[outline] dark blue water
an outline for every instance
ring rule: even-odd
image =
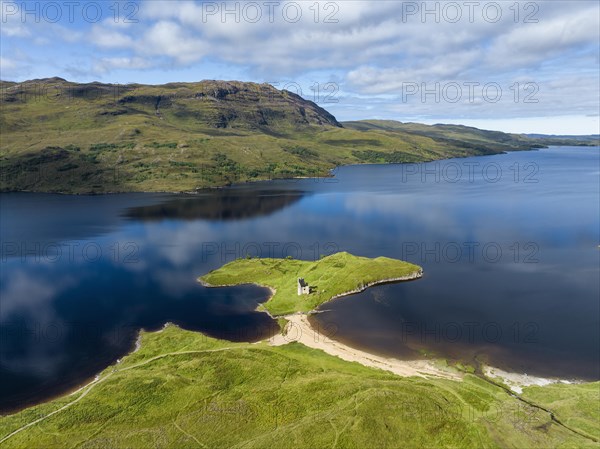
[[[254,311],[268,293],[259,287],[205,289],[196,282],[196,277],[240,256],[315,258],[338,251],[373,257],[381,255],[405,259],[424,266],[425,276],[419,281],[382,286],[324,305],[314,320],[343,341],[380,353],[409,358],[436,355],[470,361],[474,358],[528,373],[598,379],[600,270],[600,153],[598,148],[562,148],[412,165],[352,166],[338,169],[334,179],[276,181],[207,192],[198,196],[138,194],[81,197],[34,194],[4,194],[0,196],[1,265],[0,271],[0,409],[7,410],[44,399],[78,385],[131,349],[139,328],[156,329],[168,321],[221,338],[249,341],[265,338],[278,328],[267,315]]]

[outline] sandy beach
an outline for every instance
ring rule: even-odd
[[[507,385],[513,392],[520,394],[522,393],[522,388],[530,386],[545,386],[556,383],[563,383],[568,384],[573,382],[564,379],[548,378],[532,376],[525,373],[519,374],[521,373],[508,372],[498,368],[490,366],[485,366],[484,371],[485,375],[490,378],[496,378],[501,379],[503,383]]]
[[[438,361],[430,360],[401,360],[376,355],[359,349],[353,348],[343,343],[330,338],[311,326],[307,313],[298,312],[293,314],[283,316],[288,322],[285,329],[280,333],[268,339],[268,343],[273,346],[279,346],[294,342],[298,342],[315,349],[319,349],[330,355],[335,356],[347,361],[359,363],[365,366],[385,370],[400,376],[436,377],[457,380],[462,380],[462,374],[451,368],[443,366],[443,360]],[[539,377],[522,373],[508,372],[494,366],[484,366],[484,375],[491,379],[495,378],[506,384],[515,394],[521,394],[523,387],[534,386],[544,386],[556,383],[574,383],[564,379]],[[413,280],[422,277],[424,272],[420,271],[404,277],[377,281],[361,286],[361,288],[335,295],[330,301],[357,293],[375,285],[393,282]],[[266,302],[258,305],[257,309],[268,314],[271,318],[276,319],[264,306],[277,292],[273,287],[254,283],[270,290],[270,295]],[[198,278],[199,282],[206,287],[217,287],[210,284]],[[229,284],[233,286],[240,284]]]
[[[269,344],[273,346],[279,346],[294,342],[298,342],[315,349],[319,349],[330,355],[335,356],[347,361],[359,363],[365,366],[385,370],[400,376],[436,377],[457,380],[461,380],[461,374],[449,368],[445,368],[431,360],[409,360],[405,361],[376,355],[349,346],[328,337],[311,326],[307,314],[297,313],[283,317],[289,321],[283,333],[275,335],[268,340]],[[486,366],[484,372],[487,377],[499,379],[517,394],[522,394],[522,387],[535,386],[544,386],[556,383],[571,383],[573,382],[563,379],[537,377],[523,373],[508,372],[492,366]]]
[[[378,368],[402,376],[436,377],[457,380],[461,379],[460,374],[436,365],[433,361],[425,360],[418,360],[404,361],[379,356],[347,346],[340,342],[331,339],[314,329],[311,325],[306,314],[297,313],[283,317],[288,321],[284,334],[277,334],[269,339],[269,344],[276,346],[287,344],[293,342],[298,342],[312,348],[319,349],[330,355],[335,356],[347,361],[359,363],[368,367]]]

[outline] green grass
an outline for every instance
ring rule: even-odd
[[[368,284],[383,280],[416,275],[422,271],[421,267],[403,261],[382,257],[373,259],[355,256],[345,252],[341,252],[323,258],[315,262],[287,259],[256,258],[235,260],[201,277],[200,280],[213,286],[233,285],[253,283],[273,288],[276,292],[270,300],[262,306],[273,315],[283,315],[295,312],[308,312],[337,295],[362,288]],[[311,294],[297,296],[297,278],[303,278],[311,287]]]
[[[558,419],[562,422],[571,427],[576,428],[588,435],[600,440],[600,427],[599,423],[600,411],[600,383],[596,382],[595,383],[573,384],[567,384],[557,383],[542,387],[530,387],[524,388],[521,396],[535,403],[551,410],[555,410]]]
[[[598,447],[595,443],[551,422],[548,414],[523,404],[499,388],[471,375],[460,381],[399,377],[387,372],[344,361],[296,343],[275,347],[264,344],[232,343],[213,339],[201,334],[182,330],[172,325],[157,333],[141,333],[141,349],[101,373],[98,381],[79,392],[0,419],[0,440],[19,428],[38,419],[43,419],[1,443],[1,448],[146,448],[150,447],[171,448],[339,448],[573,448]],[[598,388],[598,383],[576,387],[592,391]],[[562,404],[557,403],[554,411],[560,416]],[[46,417],[66,405],[65,409]]]

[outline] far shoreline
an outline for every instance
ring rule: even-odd
[[[537,152],[553,148],[569,147],[583,149],[587,148],[592,149],[597,149],[600,145],[549,145],[543,148],[532,148],[525,150],[507,150],[500,153],[460,156],[456,156],[425,161],[409,162],[371,163],[370,162],[345,164],[335,166],[329,169],[330,175],[316,176],[301,176],[291,177],[256,179],[236,182],[232,183],[201,187],[193,190],[127,190],[105,191],[73,192],[42,190],[0,190],[0,194],[13,194],[17,193],[28,194],[42,194],[62,196],[81,196],[85,197],[102,196],[114,196],[130,194],[141,194],[146,195],[151,194],[174,195],[172,196],[183,195],[192,197],[198,195],[215,191],[233,189],[242,187],[262,184],[269,185],[276,182],[287,182],[300,181],[309,179],[319,180],[336,179],[335,172],[338,168],[349,167],[374,166],[394,166],[401,165],[424,164],[443,161],[460,160],[470,158],[475,158],[490,157],[510,154],[514,153]]]
[[[148,194],[183,195],[193,196],[211,192],[211,191],[232,189],[250,185],[256,185],[261,183],[268,184],[280,181],[285,181],[289,182],[310,179],[320,180],[331,179],[335,179],[335,171],[342,167],[379,166],[388,166],[422,164],[444,161],[497,156],[515,153],[537,151],[554,147],[560,147],[565,145],[552,145],[542,148],[532,148],[525,150],[502,151],[501,153],[457,156],[456,155],[449,157],[424,161],[408,162],[371,163],[371,162],[343,164],[327,169],[330,175],[316,176],[301,176],[291,177],[256,179],[236,182],[232,183],[201,187],[193,190],[125,190],[107,191],[73,192],[42,190],[0,190],[0,194],[9,193],[40,194],[67,196],[106,196],[130,194]],[[594,146],[586,146],[591,149]],[[580,148],[582,146],[573,146]]]

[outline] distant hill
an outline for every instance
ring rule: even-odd
[[[547,145],[562,145],[585,146],[596,146],[600,145],[600,135],[556,135],[534,134],[523,134],[528,138],[535,139]]]
[[[492,153],[515,150],[545,147],[541,143],[523,136],[495,131],[488,131],[462,125],[449,125],[445,124],[427,125],[416,123],[404,123],[396,121],[382,120],[365,120],[364,121],[344,122],[345,127],[365,131],[384,131],[402,134],[406,134],[431,138],[438,142],[445,143],[452,146],[459,146],[476,151],[485,151]]]
[[[325,176],[337,165],[356,163],[391,163],[428,161],[451,157],[462,157],[536,148],[545,144],[540,139],[453,125],[424,125],[386,121],[366,121],[339,123],[334,116],[318,105],[291,92],[279,90],[270,85],[235,81],[207,81],[158,85],[129,84],[124,86],[99,83],[77,84],[58,78],[47,78],[18,83],[2,81],[0,104],[0,190],[6,191],[18,190],[75,193],[93,193],[131,191],[188,191],[246,181],[303,176]]]
[[[363,120],[342,123],[346,127],[361,130],[380,130],[406,133],[428,137],[453,144],[461,144],[468,147],[472,144],[479,147],[483,142],[487,142],[486,148],[496,148],[500,150],[512,146],[517,150],[521,149],[524,144],[529,145],[533,148],[541,148],[553,145],[586,146],[595,146],[599,144],[600,135],[575,136],[565,135],[523,134],[512,134],[495,131],[483,130],[462,125],[437,124],[433,125],[427,125],[416,123],[405,123],[387,120]]]

